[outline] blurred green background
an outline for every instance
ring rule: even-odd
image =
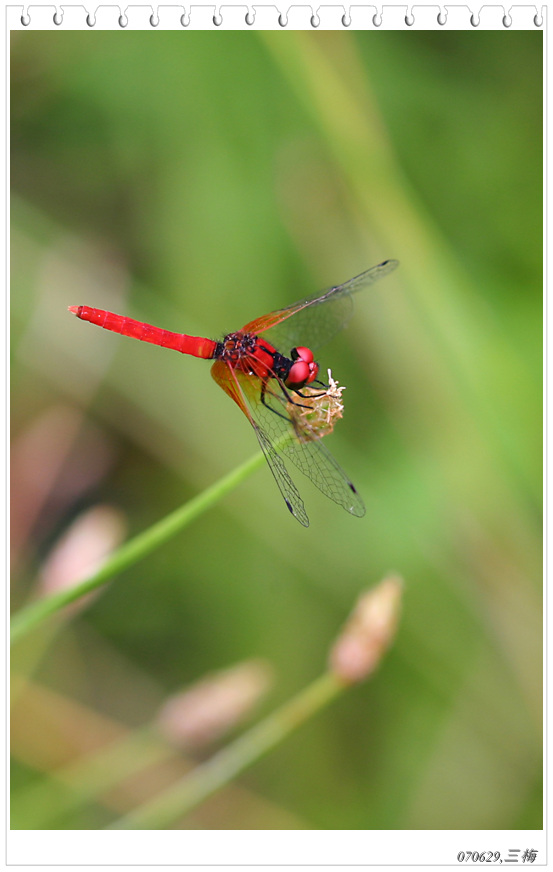
[[[68,316],[67,305],[101,306],[175,331],[217,338],[260,315],[350,277],[386,258],[399,258],[400,270],[357,299],[353,322],[318,357],[346,387],[345,416],[326,443],[363,495],[368,509],[362,521],[347,515],[293,470],[312,523],[306,531],[290,516],[266,467],[158,552],[123,574],[80,612],[19,642],[14,652],[12,828],[99,828],[161,789],[203,749],[159,766],[135,754],[135,773],[116,789],[89,788],[84,799],[66,772],[152,721],[166,697],[217,669],[258,657],[274,669],[274,686],[251,718],[270,711],[322,672],[332,640],[360,592],[394,569],[405,578],[404,606],[397,642],[371,682],[355,688],[177,826],[201,829],[524,829],[541,827],[542,173],[542,34],[538,32],[12,32],[11,153],[12,602],[15,609],[83,572],[125,536],[136,534],[231,470],[256,450],[256,438],[240,412],[209,377],[209,364],[99,330]]]

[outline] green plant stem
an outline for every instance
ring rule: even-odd
[[[298,694],[205,763],[200,765],[160,795],[112,823],[109,829],[160,829],[169,827],[230,781],[284,739],[295,729],[336,698],[347,687],[333,672],[326,672]]]
[[[112,578],[155,550],[237,486],[264,462],[264,455],[260,452],[194,498],[126,543],[114,553],[98,571],[69,589],[61,591],[32,603],[15,614],[11,621],[11,643],[17,641],[43,622],[48,617],[58,612],[65,606],[100,587]]]
[[[14,792],[11,801],[12,820],[24,820],[28,829],[50,829],[54,823],[65,815],[73,814],[88,803],[99,802],[104,794],[117,786],[127,778],[151,766],[170,763],[178,753],[160,737],[155,727],[147,726],[127,735],[96,751],[83,756],[75,762],[54,770],[27,787]]]

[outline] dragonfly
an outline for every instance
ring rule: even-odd
[[[398,260],[386,260],[349,280],[249,322],[240,330],[228,334],[220,341],[173,332],[101,309],[84,306],[70,306],[68,310],[79,318],[108,330],[213,362],[211,372],[213,379],[239,407],[251,424],[276,482],[291,514],[306,528],[310,524],[302,498],[287,469],[284,458],[289,459],[325,495],[354,516],[361,517],[366,513],[363,500],[347,475],[323,443],[321,438],[332,430],[335,419],[341,417],[341,388],[337,388],[329,370],[329,386],[318,379],[320,368],[313,352],[327,342],[348,322],[353,310],[352,295],[370,286],[396,269]]]

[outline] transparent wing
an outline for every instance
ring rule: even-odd
[[[273,475],[289,510],[304,527],[309,527],[309,520],[301,497],[288,472],[282,459],[277,452],[268,435],[259,424],[251,413],[251,406],[255,394],[261,396],[261,382],[257,378],[238,373],[222,361],[216,360],[212,366],[211,373],[213,378],[238,405],[252,424],[262,450]],[[246,392],[252,395],[252,401],[246,400]]]
[[[256,423],[252,421],[258,440],[273,475],[289,510],[304,527],[309,527],[309,519],[300,495],[290,476],[282,459],[277,452],[272,444],[265,431]]]
[[[307,306],[296,311],[293,315],[262,334],[272,345],[284,354],[289,357],[291,349],[301,346],[306,346],[315,352],[327,343],[342,329],[346,326],[352,317],[354,306],[350,296],[333,299],[323,306]]]
[[[362,517],[365,513],[365,507],[362,499],[347,475],[324,445],[322,440],[301,414],[301,407],[294,403],[301,403],[301,397],[295,395],[292,404],[286,397],[277,379],[272,379],[265,395],[265,404],[261,402],[261,390],[252,383],[251,377],[235,373],[249,406],[251,420],[258,433],[262,433],[264,442],[291,460],[298,469],[326,496],[355,516]]]
[[[349,320],[353,307],[351,295],[365,289],[397,268],[399,262],[395,260],[388,260],[339,285],[325,290],[296,303],[250,322],[242,330],[256,335],[270,332],[267,337],[274,346],[285,352],[298,345],[306,345],[314,350],[329,341]]]

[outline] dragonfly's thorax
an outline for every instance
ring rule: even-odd
[[[289,387],[297,390],[313,381],[318,373],[318,364],[314,362],[312,352],[305,347],[292,349],[291,356],[287,357],[279,352],[263,338],[254,334],[239,331],[227,335],[216,347],[214,357],[224,361],[232,367],[250,375],[254,375],[263,380],[276,378]]]
[[[218,358],[232,365],[236,365],[243,359],[251,355],[255,352],[257,337],[252,334],[237,331],[224,337],[223,341],[217,344],[215,355]]]
[[[276,376],[284,383],[288,383],[289,375],[293,364],[293,360],[278,352],[275,352],[274,356],[273,371]]]
[[[254,375],[261,379],[266,380],[274,375],[275,357],[281,357],[273,346],[255,334],[238,331],[227,335],[217,346],[214,357],[225,362],[232,368],[238,369],[248,375]]]

